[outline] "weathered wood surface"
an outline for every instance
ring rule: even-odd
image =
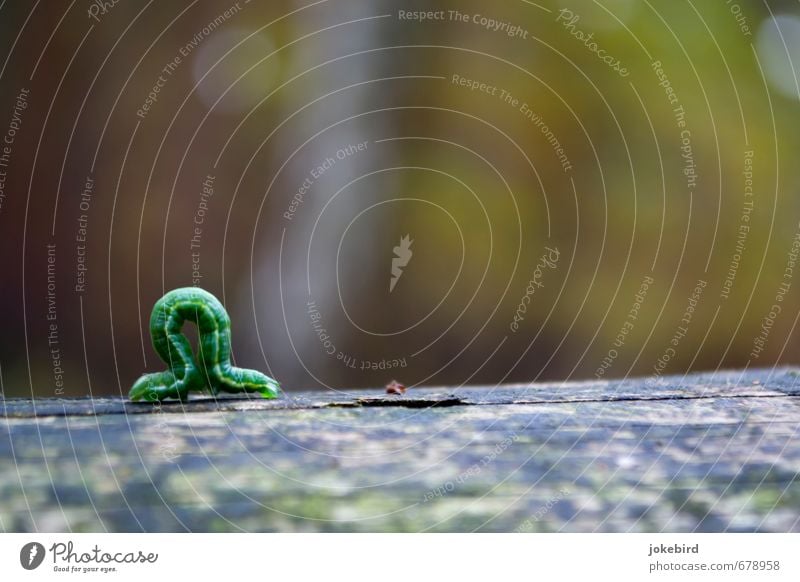
[[[653,531],[800,531],[800,375],[791,369],[722,372],[647,380],[503,386],[499,388],[414,389],[401,398],[373,391],[292,394],[282,401],[198,399],[186,404],[130,404],[117,399],[0,401],[0,531]]]

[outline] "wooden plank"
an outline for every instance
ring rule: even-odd
[[[787,367],[768,370],[733,371],[642,379],[528,384],[509,384],[494,386],[414,389],[404,396],[387,395],[383,390],[332,391],[324,392],[293,392],[278,400],[264,400],[252,395],[236,396],[226,395],[219,400],[193,395],[190,403],[166,402],[156,406],[146,403],[132,403],[119,398],[78,398],[29,400],[19,399],[0,400],[0,417],[62,416],[67,415],[147,414],[155,412],[176,413],[239,410],[278,410],[335,407],[402,406],[412,408],[425,408],[435,406],[570,402],[704,398],[719,396],[739,397],[800,395],[800,377],[797,369]]]
[[[404,397],[387,396],[379,391],[295,394],[281,402],[245,399],[199,400],[185,404],[135,405],[118,400],[5,401],[0,420],[0,525],[12,531],[800,531],[800,376],[792,369],[729,372],[647,380],[469,388],[413,389]]]

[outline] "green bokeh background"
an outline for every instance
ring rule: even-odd
[[[0,81],[0,131],[10,119],[21,87],[32,93],[13,151],[0,216],[0,370],[5,396],[122,394],[140,373],[161,368],[146,338],[150,306],[166,289],[193,284],[191,238],[203,180],[213,173],[215,190],[202,233],[202,286],[223,299],[233,318],[236,364],[263,369],[282,381],[286,389],[379,386],[394,377],[410,385],[605,378],[798,363],[799,274],[786,271],[800,219],[800,87],[800,7],[795,1],[649,1],[363,2],[332,1],[317,3],[244,3],[183,60],[144,119],[136,114],[164,67],[201,30],[235,3],[116,4],[96,20],[65,2],[7,2],[0,12],[0,58],[8,57]],[[540,128],[502,98],[452,83],[454,74],[509,92],[541,116],[567,154],[572,168],[565,172]],[[89,174],[96,184],[89,214],[87,290],[75,292],[76,236],[80,193]],[[309,170],[342,146],[367,140],[367,153],[348,157],[316,181],[291,221],[283,215]],[[57,390],[47,316],[47,244],[57,244],[57,346],[65,387]],[[659,60],[685,114],[698,182],[688,189],[677,120],[651,64]],[[546,269],[517,331],[509,326],[546,247],[559,249],[558,266]],[[393,248],[406,233],[413,238],[414,255],[393,293],[387,292]],[[622,78],[571,33],[591,33],[598,46],[624,63],[630,74]],[[328,354],[307,313],[307,301],[316,301],[336,351]],[[698,281],[706,283],[683,337],[672,343]],[[486,29],[475,14],[522,27],[526,39]],[[416,22],[399,17],[399,11],[444,10],[448,19]],[[627,316],[646,277],[654,279],[635,321]],[[752,196],[745,196],[745,158],[752,152]],[[361,364],[404,359],[396,370]],[[722,292],[733,262],[737,262],[728,297]],[[449,19],[449,9],[469,15],[467,23]],[[736,245],[742,224],[749,228],[740,253]],[[580,18],[566,29],[563,8]],[[752,355],[758,335],[765,339],[763,352]],[[764,323],[775,304],[781,313]],[[304,146],[317,132],[339,123]],[[782,282],[790,286],[778,302]]]

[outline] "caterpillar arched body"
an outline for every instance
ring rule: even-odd
[[[160,357],[168,366],[168,371],[146,374],[140,377],[130,390],[128,397],[132,400],[161,401],[168,398],[186,399],[191,391],[209,392],[213,395],[223,392],[232,393],[257,393],[266,398],[277,398],[280,394],[279,382],[257,371],[234,367],[231,362],[230,318],[222,304],[211,293],[195,287],[175,289],[163,296],[154,306],[150,321],[150,328],[153,346]],[[199,332],[199,344],[197,358],[193,352],[191,344],[182,331],[185,321],[195,322]]]

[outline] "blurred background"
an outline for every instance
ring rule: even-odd
[[[198,285],[219,296],[231,314],[236,365],[265,370],[287,389],[380,387],[393,378],[411,386],[619,378],[798,363],[800,208],[800,4],[790,1],[542,0],[431,2],[347,1],[32,2],[9,0],[0,4],[0,387],[7,398],[124,394],[140,373],[164,369],[150,345],[148,322],[153,303],[171,288]]]

